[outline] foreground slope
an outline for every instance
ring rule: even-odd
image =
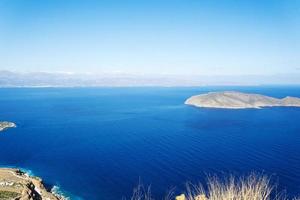
[[[18,169],[10,168],[0,168],[0,199],[4,199],[29,200],[63,200],[64,197],[54,194],[46,190],[40,178],[36,177],[29,176]]]
[[[185,104],[192,105],[197,107],[220,108],[238,109],[249,108],[256,108],[276,106],[289,106],[300,107],[300,98],[292,97],[287,97],[280,99],[262,95],[258,94],[254,94],[244,93],[232,91],[226,91],[224,92],[210,92],[210,93],[193,96],[189,98],[185,101]]]

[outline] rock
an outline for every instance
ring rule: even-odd
[[[33,177],[26,174],[18,169],[10,168],[0,168],[0,192],[4,192],[8,191],[18,195],[17,199],[22,200],[65,200],[66,198],[60,195],[58,196],[55,194],[51,192],[47,191],[47,190],[44,186],[41,179],[37,177]],[[16,198],[11,198],[14,199]]]
[[[208,200],[204,194],[200,194],[202,195],[198,195],[192,198],[195,200]],[[175,200],[187,200],[186,196],[184,195],[186,194],[182,194],[178,196],[176,196]]]
[[[186,200],[185,194],[182,194],[178,196],[177,195],[175,199],[178,200]]]

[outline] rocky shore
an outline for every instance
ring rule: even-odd
[[[3,200],[66,200],[69,199],[55,192],[55,190],[48,191],[44,185],[41,178],[29,175],[19,169],[13,168],[0,168],[0,199]],[[16,124],[12,122],[2,121],[0,124],[0,132],[10,128],[15,128]]]
[[[0,122],[0,131],[3,131],[10,128],[15,128],[16,126],[16,124],[12,122],[2,121],[4,122]]]
[[[47,190],[44,185],[41,178],[32,176],[30,176],[19,169],[11,168],[0,168],[0,199],[15,200],[66,200],[67,198]]]
[[[212,92],[204,94],[193,96],[189,98],[185,101],[185,104],[194,106],[198,107],[217,108],[238,109],[251,108],[274,107],[272,106],[295,107],[300,107],[300,98],[294,97],[286,97],[281,99],[267,96],[258,94],[254,94],[244,93],[232,91],[226,91],[224,92]]]

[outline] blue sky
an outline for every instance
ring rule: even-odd
[[[0,0],[0,70],[31,71],[102,72],[116,72],[140,74],[169,74],[230,75],[253,74],[259,75],[290,74],[300,73],[300,1],[294,0],[263,0],[257,1],[209,0],[205,1],[197,0],[93,0]]]

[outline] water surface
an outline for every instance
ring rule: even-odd
[[[233,110],[215,109],[200,109],[182,104],[189,96],[210,91],[233,90],[258,93],[276,97],[295,96],[300,97],[300,87],[203,87],[199,88],[4,88],[0,89],[0,120],[14,121],[19,127],[0,133],[0,166],[16,166],[31,170],[36,175],[41,176],[48,185],[57,185],[77,198],[92,200],[118,200],[125,196],[129,196],[140,178],[145,185],[151,184],[154,196],[161,197],[169,188],[176,186],[179,193],[182,189],[186,181],[204,181],[207,174],[231,174],[242,175],[253,171],[264,172],[273,176],[279,184],[279,189],[286,189],[291,195],[300,193],[300,108],[282,107],[258,109]]]

